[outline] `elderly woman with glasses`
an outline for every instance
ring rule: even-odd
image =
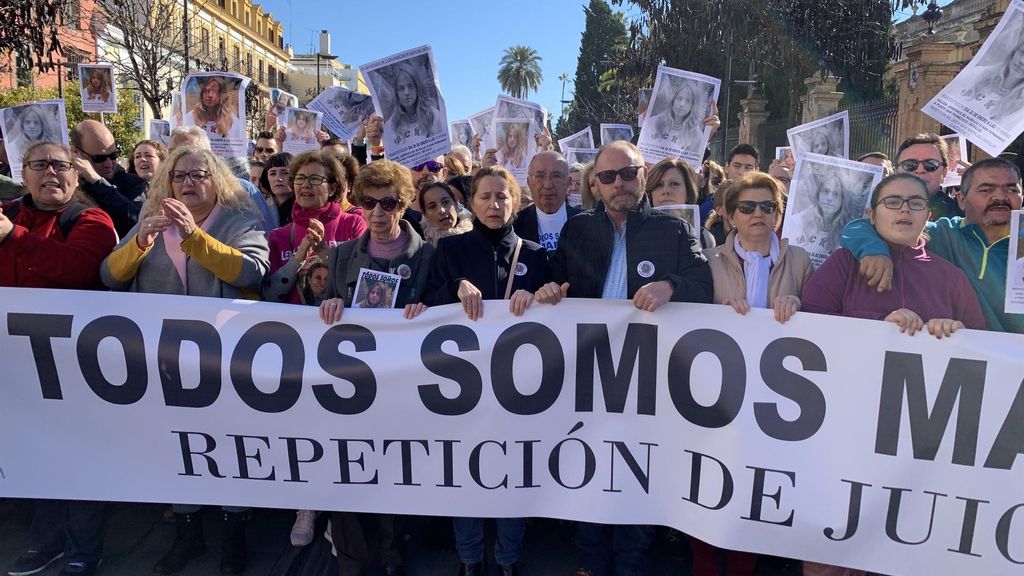
[[[801,306],[800,295],[804,284],[812,273],[812,264],[807,252],[776,235],[781,216],[783,189],[778,181],[764,173],[752,172],[733,182],[724,192],[724,216],[733,228],[721,246],[705,250],[712,273],[715,303],[731,305],[739,314],[745,314],[752,308],[770,308],[779,322],[786,322]]]
[[[233,299],[256,298],[268,267],[268,250],[260,218],[247,193],[223,161],[204,148],[186,145],[175,148],[152,183],[139,221],[104,262],[100,271],[103,281],[110,289],[145,293],[186,295]],[[193,559],[206,552],[199,505],[175,504],[173,508],[177,533],[171,548],[152,569],[157,574],[170,574],[180,571]],[[240,574],[246,567],[245,534],[248,508],[223,507],[222,574]]]
[[[0,211],[0,287],[87,289],[100,288],[98,272],[100,264],[118,241],[111,218],[99,208],[88,208],[74,196],[80,175],[73,169],[72,151],[58,142],[41,142],[30,146],[23,155],[22,164],[23,181],[30,194],[2,207]],[[104,504],[100,502],[37,500],[27,550],[8,569],[10,574],[34,574],[63,556],[67,573],[91,574],[99,562],[102,549]],[[11,386],[17,379],[7,373],[4,380]]]
[[[362,168],[356,178],[353,194],[356,203],[360,208],[368,229],[361,236],[340,245],[330,251],[324,299],[319,308],[319,317],[328,325],[340,321],[344,308],[357,305],[356,291],[361,268],[395,274],[401,277],[395,307],[404,308],[406,317],[414,316],[426,309],[421,303],[434,251],[402,216],[415,197],[410,171],[396,162],[378,159]],[[371,557],[371,549],[359,514],[348,512],[332,512],[331,517],[332,542],[336,549],[340,574],[357,574],[367,566]],[[401,536],[401,518],[394,515],[379,514],[371,516],[377,524],[380,540],[378,557],[386,575],[402,574],[403,560],[398,548]]]
[[[269,301],[303,303],[303,291],[299,289],[299,275],[322,251],[362,235],[366,230],[366,224],[360,216],[348,212],[348,187],[345,169],[337,156],[320,150],[304,152],[295,157],[287,168],[294,195],[291,222],[270,232],[268,238],[271,272],[264,283],[263,298]]]

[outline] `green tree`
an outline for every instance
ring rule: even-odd
[[[18,68],[46,71],[53,67],[56,62],[55,57],[63,53],[58,31],[70,9],[68,0],[5,0],[0,3],[0,56],[17,56],[20,62]]]
[[[504,55],[499,63],[499,70],[497,78],[503,90],[512,96],[517,98],[526,99],[531,90],[535,92],[539,90],[540,84],[543,79],[542,71],[539,63],[542,59],[534,49],[521,45],[517,45],[505,49]]]
[[[584,31],[581,38],[580,50],[574,82],[574,95],[565,120],[559,119],[557,137],[564,137],[589,126],[597,133],[600,123],[625,123],[632,124],[635,120],[635,93],[631,93],[617,73],[618,62],[624,60],[629,38],[627,33],[625,17],[620,13],[614,12],[605,0],[592,0],[584,10],[586,17]]]
[[[120,88],[117,93],[118,112],[103,114],[103,120],[114,136],[116,141],[126,153],[142,138],[143,133],[140,124],[140,109],[131,90]],[[32,86],[14,89],[0,92],[0,108],[4,108],[46,99],[56,99],[58,95],[56,89],[45,89]],[[75,83],[71,88],[64,91],[64,99],[67,118],[67,124],[69,129],[82,120],[90,118],[100,120],[100,114],[87,114],[82,111],[80,94]]]

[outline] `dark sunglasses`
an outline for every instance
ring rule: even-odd
[[[437,173],[443,168],[443,164],[432,160],[412,167],[412,170],[417,172],[422,171],[425,169],[432,173]]]
[[[385,212],[391,212],[395,210],[400,203],[397,199],[390,197],[383,198],[379,200],[368,196],[361,196],[358,203],[363,210],[370,212],[374,210],[378,203]]]
[[[255,148],[255,152],[260,153],[268,153],[272,154],[275,153],[275,149],[271,148],[256,146]]]
[[[90,155],[88,157],[93,164],[101,164],[107,161],[107,160],[116,161],[119,155],[119,151],[115,150],[114,151],[106,154]]]
[[[767,215],[771,215],[775,213],[777,209],[777,204],[773,201],[768,200],[762,201],[748,201],[739,201],[737,204],[737,209],[740,213],[748,215],[753,214],[757,208],[760,208],[763,213]]]
[[[939,169],[943,164],[940,160],[930,159],[921,161],[917,160],[910,159],[899,162],[899,167],[906,172],[915,172],[920,164],[924,169],[927,172],[933,172]]]
[[[597,173],[596,176],[600,182],[607,185],[615,183],[616,177],[620,177],[623,182],[630,182],[636,180],[639,172],[644,166],[628,166],[617,170],[608,170]]]

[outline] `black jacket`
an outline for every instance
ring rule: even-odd
[[[652,209],[645,197],[640,207],[628,214],[626,224],[627,296],[631,299],[642,285],[667,279],[675,289],[670,301],[683,302],[712,303],[713,284],[710,268],[688,222]],[[568,297],[601,298],[611,258],[614,226],[601,203],[596,208],[573,217],[563,227],[558,248],[551,262],[551,280],[558,283],[569,282]],[[641,276],[642,269],[649,277]]]
[[[516,234],[520,237],[535,243],[539,243],[539,227],[536,215],[538,209],[535,203],[525,209],[519,212],[513,224]],[[583,211],[581,209],[565,204],[568,219]]]
[[[359,270],[364,268],[402,275],[409,274],[400,282],[396,308],[403,308],[406,304],[423,302],[424,289],[431,269],[430,265],[434,252],[434,247],[422,240],[405,221],[400,221],[399,225],[410,240],[405,252],[390,261],[372,258],[368,253],[369,231],[365,232],[362,236],[345,242],[331,249],[327,257],[328,275],[324,299],[342,297],[347,308],[353,305]]]
[[[79,188],[95,201],[98,206],[110,216],[120,237],[125,238],[138,221],[142,206],[145,200],[149,184],[139,176],[129,173],[118,164],[114,174],[109,181],[102,178],[91,184],[83,180]]]
[[[475,221],[473,230],[462,234],[443,238],[438,242],[426,291],[425,302],[429,305],[439,305],[459,302],[457,293],[459,281],[466,279],[480,290],[484,300],[503,299],[517,237],[511,228],[495,245],[480,229],[483,225]],[[549,265],[546,251],[536,243],[523,240],[511,292],[522,289],[534,292],[549,280]]]

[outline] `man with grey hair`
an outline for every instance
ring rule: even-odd
[[[568,219],[579,213],[579,209],[566,205],[566,199],[568,180],[568,164],[560,153],[552,151],[545,151],[534,155],[529,164],[527,182],[532,194],[534,203],[521,211],[516,218],[513,225],[516,234],[525,240],[536,242],[551,252],[557,249],[561,231]]]
[[[595,195],[602,201],[595,209],[579,214],[566,223],[551,263],[551,282],[536,290],[536,302],[543,304],[556,304],[564,297],[631,299],[635,308],[653,312],[669,301],[711,303],[713,292],[711,272],[694,232],[689,223],[652,208],[645,194],[646,163],[640,150],[629,142],[617,141],[600,147],[594,163]],[[576,543],[580,553],[578,576],[601,576],[610,573],[634,575],[646,573],[650,546],[654,533],[652,526],[625,525],[605,526],[581,521],[577,524]]]
[[[471,173],[473,166],[473,158],[471,150],[466,145],[455,145],[451,150],[449,157],[461,163],[464,168],[467,175]]]
[[[260,190],[249,181],[249,164],[247,159],[243,157],[236,158],[224,158],[225,162],[250,196],[261,217],[264,232],[269,232],[279,226],[277,211],[271,210]],[[207,132],[196,126],[180,126],[173,130],[169,138],[169,153],[180,146],[191,145],[208,150],[212,148]]]

